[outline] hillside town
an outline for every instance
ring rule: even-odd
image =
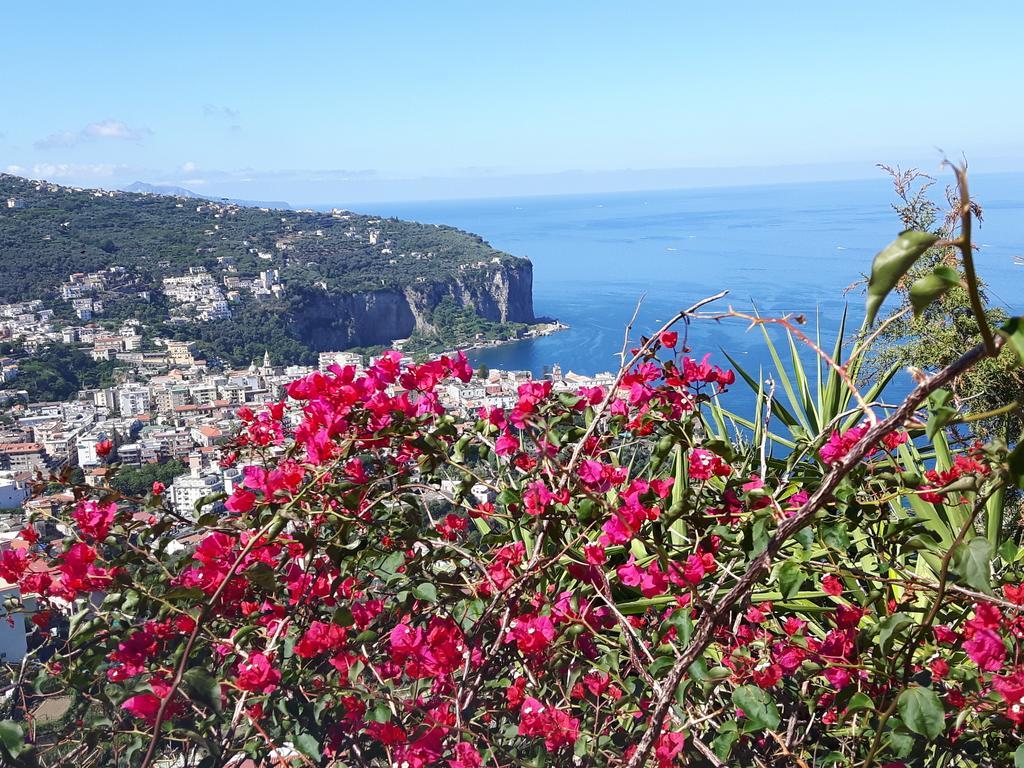
[[[0,307],[4,333],[18,332],[25,343],[40,344],[55,337],[81,344],[90,344],[93,356],[132,362],[129,375],[114,386],[82,390],[66,402],[35,402],[17,388],[17,364],[13,359],[0,359],[0,371],[4,371],[5,423],[0,424],[0,553],[15,540],[33,512],[56,510],[73,498],[65,493],[33,495],[33,486],[63,472],[81,471],[82,482],[93,487],[105,485],[113,463],[124,469],[151,467],[178,461],[184,470],[168,484],[164,498],[178,517],[188,521],[219,506],[197,504],[207,497],[231,493],[242,476],[241,468],[220,466],[221,447],[232,439],[239,424],[237,409],[285,400],[287,384],[316,370],[326,372],[337,366],[351,366],[358,372],[374,361],[358,353],[340,351],[320,353],[317,367],[288,364],[271,360],[269,353],[243,370],[217,370],[198,357],[194,342],[159,339],[157,351],[140,351],[139,324],[127,320],[115,333],[86,326],[54,331],[49,313],[36,302]],[[458,417],[471,420],[481,408],[513,407],[519,385],[533,378],[529,371],[480,370],[470,382],[452,380],[439,389],[442,405]],[[557,392],[614,384],[614,373],[584,376],[562,371],[556,364],[547,375]],[[8,628],[0,630],[0,655],[12,662],[26,652],[25,636]],[[56,527],[36,524],[41,538],[63,535]],[[192,531],[186,525],[178,531],[184,537]]]

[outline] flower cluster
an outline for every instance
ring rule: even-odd
[[[403,368],[399,353],[387,352],[365,371],[336,366],[291,383],[286,400],[238,412],[243,426],[222,462],[241,468],[241,481],[217,512],[176,537],[171,515],[136,515],[138,501],[103,492],[79,496],[65,517],[68,540],[42,540],[32,527],[0,555],[0,576],[33,601],[31,618],[41,633],[53,617],[75,616],[63,641],[45,641],[49,671],[83,694],[76,711],[108,743],[156,741],[166,753],[195,748],[195,722],[205,723],[200,749],[221,755],[263,754],[287,746],[322,764],[462,768],[519,764],[531,754],[557,765],[629,763],[650,731],[649,758],[660,768],[682,765],[693,748],[724,761],[772,763],[783,708],[810,762],[815,750],[864,755],[877,728],[894,734],[880,741],[892,766],[940,732],[961,740],[980,739],[991,724],[1024,725],[1023,590],[1004,567],[1005,596],[991,597],[992,548],[963,535],[948,562],[962,587],[951,591],[940,557],[922,554],[921,522],[907,517],[899,500],[911,494],[938,505],[957,480],[991,478],[990,462],[976,449],[926,471],[920,489],[904,486],[908,433],[898,429],[865,450],[865,425],[820,436],[817,456],[778,460],[731,436],[705,411],[735,381],[732,372],[673,352],[669,360],[642,354],[613,389],[556,390],[551,381],[524,381],[509,408],[488,407],[464,419],[443,411],[438,388],[451,376],[466,382],[473,374],[463,354]],[[849,482],[805,529],[768,550],[773,532],[799,514],[827,472],[851,456],[859,457]],[[778,566],[751,599],[735,605],[721,602],[766,551]],[[708,645],[653,720],[677,657],[701,630]],[[916,696],[914,716],[888,722],[909,695]],[[145,508],[161,511],[163,487],[153,487]],[[673,351],[680,341],[670,330],[655,343]],[[965,500],[977,489],[956,486]]]

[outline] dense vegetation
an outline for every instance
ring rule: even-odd
[[[0,302],[54,297],[56,288],[70,273],[99,270],[114,265],[125,266],[154,285],[158,278],[183,274],[190,265],[219,271],[218,257],[231,259],[240,274],[252,275],[269,268],[279,268],[285,281],[303,285],[325,284],[328,291],[352,291],[413,284],[420,278],[427,281],[447,281],[460,265],[495,259],[513,264],[520,260],[494,249],[477,236],[449,227],[345,213],[343,218],[310,211],[273,210],[226,205],[169,196],[81,190],[0,174],[0,199],[15,198],[24,208],[0,208],[0,250],[5,268],[0,284]],[[365,234],[371,229],[380,231],[380,241],[391,240],[391,254],[369,244]],[[411,252],[433,253],[432,258],[412,258]],[[350,229],[362,234],[362,238],[347,237]],[[271,254],[270,260],[260,258],[256,251]]]
[[[914,265],[895,288],[901,303],[889,316],[875,358],[874,374],[893,365],[932,370],[951,364],[957,351],[982,341],[955,238],[959,218],[955,205],[957,189],[947,188],[946,197],[953,205],[944,210],[930,195],[935,180],[916,170],[903,171],[885,167],[892,177],[898,198],[894,208],[906,228],[931,232],[938,240]],[[958,406],[978,417],[998,411],[984,419],[981,427],[989,431],[1016,437],[1024,432],[1021,408],[1003,408],[1008,403],[1024,403],[1024,373],[1008,355],[986,360],[959,378],[952,390]],[[939,292],[932,303],[917,309],[911,287],[923,280],[929,280]],[[986,306],[984,310],[989,326],[998,327],[1009,320],[1007,313],[998,307]],[[982,214],[981,206],[973,203],[973,216],[980,221]],[[985,281],[979,278],[977,283],[984,298]]]
[[[20,360],[18,377],[11,383],[10,388],[27,391],[30,401],[60,401],[72,399],[79,390],[109,387],[115,382],[114,375],[117,366],[116,361],[94,361],[91,356],[72,346],[54,343]]]
[[[197,355],[212,362],[225,366],[243,367],[262,359],[266,350],[275,364],[315,364],[318,355],[296,335],[288,320],[288,303],[275,302],[252,303],[238,307],[231,318],[215,322],[170,326],[164,330],[170,338],[197,341]]]
[[[76,189],[0,174],[0,258],[5,266],[0,278],[0,302],[43,298],[57,313],[58,322],[77,323],[68,303],[60,299],[58,287],[71,274],[121,266],[127,270],[121,284],[98,293],[105,306],[100,323],[133,317],[146,324],[149,334],[199,339],[205,355],[236,366],[268,349],[276,361],[308,362],[319,349],[317,339],[300,321],[302,306],[312,298],[333,301],[353,292],[403,289],[463,296],[466,292],[449,290],[454,281],[486,291],[497,271],[526,269],[528,262],[496,250],[478,236],[449,227],[355,214],[263,209],[177,197]],[[185,274],[190,267],[204,267],[218,285],[231,278],[254,278],[262,271],[277,270],[284,290],[280,295],[255,297],[245,287],[231,304],[232,318],[224,323],[196,323],[175,327],[164,323],[174,311],[161,291],[161,278]],[[463,308],[472,317],[481,308],[468,304]],[[482,321],[480,326],[496,333],[504,332]],[[6,198],[14,199],[18,207],[6,208]]]
[[[188,468],[180,461],[173,459],[165,462],[146,464],[136,467],[121,467],[110,481],[111,486],[121,493],[130,496],[141,496],[151,491],[154,483],[160,483],[168,487],[176,477],[188,472]]]
[[[892,404],[884,394],[893,371],[857,387],[877,338],[873,313],[931,248],[955,247],[969,304],[984,301],[970,261],[972,208],[961,171],[955,228],[944,243],[933,231],[905,231],[875,257],[867,290],[869,315],[852,348],[820,349],[801,329],[801,316],[756,317],[716,306],[724,293],[701,300],[637,343],[612,386],[557,393],[551,381],[524,381],[512,407],[483,409],[467,424],[441,408],[437,387],[474,376],[463,354],[403,368],[399,353],[386,354],[365,371],[315,372],[289,385],[287,401],[240,412],[243,427],[223,462],[244,467],[244,483],[225,500],[226,514],[200,517],[193,545],[182,547],[160,487],[130,499],[113,488],[77,488],[76,501],[60,515],[68,539],[40,542],[32,529],[0,557],[0,575],[34,600],[6,604],[14,618],[30,615],[36,649],[28,663],[13,667],[0,722],[0,752],[12,766],[179,766],[217,768],[252,760],[337,768],[446,768],[712,766],[903,768],[1020,765],[1024,760],[1024,549],[1019,526],[1004,526],[1007,493],[1024,484],[1024,447],[961,408],[952,394],[963,377],[991,360],[1018,368],[1024,359],[1024,317],[991,327],[984,312],[972,313],[980,343],[950,352],[951,364],[921,372],[906,399]],[[753,420],[724,411],[717,395],[737,383],[735,373],[680,351],[679,322],[749,322],[784,333],[789,357],[774,348],[777,379],[737,378],[751,387]],[[72,694],[64,730],[45,734],[26,714],[59,691]],[[955,285],[930,279],[934,268],[908,289],[923,310]],[[801,361],[798,344],[815,353],[813,369]]]
[[[521,337],[528,327],[523,323],[503,323],[486,320],[477,315],[472,309],[458,305],[453,299],[446,297],[434,309],[431,315],[431,323],[435,330],[435,333],[416,333],[410,338],[407,349],[418,353],[431,352],[443,352],[455,349],[465,348],[483,339],[492,340],[509,340]]]

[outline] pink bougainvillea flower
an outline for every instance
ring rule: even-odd
[[[860,440],[867,431],[867,427],[854,427],[844,432],[833,431],[825,444],[819,450],[819,455],[823,463],[827,465],[832,465],[841,461]]]
[[[1012,673],[1006,676],[997,676],[992,679],[993,686],[1007,704],[1006,717],[1019,726],[1024,724],[1024,667],[1017,667]]]
[[[866,609],[854,606],[842,605],[838,605],[835,610],[834,617],[837,626],[841,629],[855,628],[867,612]]]
[[[123,702],[121,706],[137,718],[142,719],[151,724],[155,723],[156,718],[160,705],[160,700],[154,695],[150,693],[145,693],[130,697]]]
[[[72,515],[78,525],[79,531],[89,540],[98,541],[106,538],[113,523],[117,512],[117,505],[113,502],[102,504],[92,500],[80,501]]]
[[[689,459],[689,473],[691,478],[695,480],[707,480],[715,476],[726,477],[731,473],[731,468],[721,457],[705,449],[697,448],[691,451]]]
[[[583,546],[584,557],[589,564],[598,566],[603,565],[607,562],[607,554],[604,547],[599,544],[593,544]]]
[[[825,593],[832,596],[838,596],[842,594],[843,590],[843,584],[841,580],[832,574],[828,574],[822,580],[822,588]]]
[[[992,629],[985,627],[975,629],[972,638],[963,643],[963,648],[970,658],[984,671],[996,671],[1001,669],[1006,657],[1006,648],[1002,637]]]
[[[635,557],[631,555],[627,563],[617,567],[617,574],[622,583],[628,586],[638,587],[643,595],[648,598],[663,594],[668,588],[668,577],[661,569],[657,561],[653,561],[645,568],[637,566],[635,562]]]
[[[1007,600],[1017,605],[1024,605],[1024,585],[1017,585],[1007,584],[1002,587],[1004,596]]]
[[[482,768],[483,764],[483,759],[475,746],[464,742],[460,742],[454,746],[454,758],[448,761],[449,768]]]
[[[237,665],[235,685],[244,690],[256,693],[270,693],[275,690],[281,678],[281,673],[273,665],[273,657],[260,653],[254,653]]]
[[[937,642],[947,644],[952,644],[956,642],[960,639],[959,635],[948,627],[944,625],[935,625],[932,629],[933,634]]]
[[[548,707],[533,697],[528,697],[523,701],[520,712],[519,734],[525,736],[543,737],[546,751],[554,752],[563,747],[573,746],[579,737],[579,720],[556,708]]]
[[[885,434],[881,440],[882,445],[889,450],[894,450],[900,445],[904,444],[908,441],[909,437],[908,433],[903,430],[897,430]]]
[[[499,436],[495,443],[495,453],[500,456],[509,456],[520,450],[520,441],[507,432]]]
[[[225,506],[228,510],[237,514],[243,514],[249,512],[254,508],[257,498],[255,494],[242,488],[236,488],[231,495],[225,502]]]
[[[550,616],[542,615],[522,614],[509,622],[509,630],[505,639],[506,643],[515,642],[521,652],[527,654],[539,654],[546,650],[554,639],[556,634],[555,628]]]
[[[676,759],[681,753],[685,745],[685,734],[678,732],[663,732],[659,737],[655,745],[654,756],[658,768],[673,768],[678,764]]]

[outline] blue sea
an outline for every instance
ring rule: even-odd
[[[715,306],[765,314],[804,313],[812,331],[817,320],[824,339],[831,339],[847,304],[854,329],[863,315],[864,287],[849,287],[865,277],[874,254],[898,234],[902,225],[890,205],[895,199],[890,183],[880,175],[876,180],[665,191],[408,203],[381,203],[355,207],[358,211],[451,225],[477,233],[499,249],[533,260],[535,312],[567,323],[570,329],[547,337],[474,352],[473,364],[506,369],[528,369],[539,375],[553,364],[584,374],[617,369],[625,327],[642,299],[633,339],[651,332],[680,309],[725,288],[731,293]],[[979,271],[989,285],[991,300],[1015,312],[1024,310],[1024,266],[1014,265],[1014,256],[1024,256],[1024,173],[972,176],[972,196],[983,205],[984,219],[975,235]],[[760,331],[749,331],[740,320],[694,322],[689,329],[689,344],[697,355],[710,352],[714,361],[726,365],[721,349],[726,348],[753,372],[770,363]]]

